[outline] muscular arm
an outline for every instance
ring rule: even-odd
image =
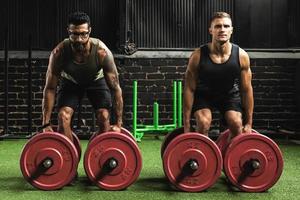
[[[251,131],[253,118],[253,110],[254,106],[253,91],[251,80],[252,80],[252,75],[250,67],[250,60],[248,55],[244,50],[240,49],[240,54],[241,74],[241,91],[242,103],[244,110],[244,115],[245,121],[244,128],[246,132]]]
[[[107,83],[110,89],[114,94],[115,98],[115,110],[116,120],[117,126],[121,127],[123,122],[122,118],[123,112],[123,104],[122,91],[119,82],[118,74],[114,59],[112,54],[108,48],[98,49],[98,54],[100,57],[100,61],[103,67],[104,75]]]
[[[184,128],[184,132],[189,132],[190,130],[190,122],[191,114],[194,98],[194,94],[196,87],[198,75],[198,66],[200,59],[200,49],[196,49],[192,54],[189,60],[189,61],[186,72],[185,73],[185,84],[184,89],[183,108]]]
[[[46,77],[46,81],[43,92],[42,109],[42,114],[43,116],[42,123],[45,124],[49,123],[51,118],[51,114],[53,109],[55,100],[56,88],[58,83],[61,65],[61,45],[58,45],[51,53],[49,60],[48,68],[47,70]]]

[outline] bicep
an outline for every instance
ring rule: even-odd
[[[102,66],[105,73],[112,74],[118,74],[116,64],[115,64],[113,55],[110,50],[106,48],[103,48],[98,51],[98,56],[100,57],[100,61]]]
[[[46,75],[46,79],[45,88],[50,89],[55,89],[58,84],[59,78],[57,75],[48,70]]]
[[[197,82],[196,77],[194,72],[188,69],[187,70],[185,74],[185,83],[186,89],[193,90],[193,92],[196,88],[196,86]]]
[[[105,51],[105,56],[102,63],[104,74],[106,80],[108,84],[111,89],[115,89],[120,86],[119,85],[118,73],[116,65],[114,61],[114,59],[112,53],[108,50]]]
[[[251,86],[252,74],[250,67],[246,69],[242,69],[241,76],[241,86],[242,90],[246,90],[247,89]]]
[[[250,66],[250,61],[249,57],[247,53],[243,51],[241,55],[240,61],[241,65],[241,84],[242,90],[246,90],[250,87],[251,87],[252,74]]]
[[[61,64],[59,54],[58,56],[56,52],[52,52],[49,59],[49,62],[46,74],[46,82],[45,87],[51,89],[55,89],[58,83],[61,70]]]
[[[198,75],[198,67],[199,59],[199,54],[195,54],[197,53],[195,51],[190,58],[189,61],[186,72],[185,73],[185,81],[186,89],[195,90],[196,88],[197,81]]]

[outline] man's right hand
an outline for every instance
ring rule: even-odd
[[[111,125],[111,131],[117,132],[121,133],[122,132],[121,127],[122,126],[115,125]]]
[[[51,125],[48,126],[42,129],[42,132],[54,132]]]

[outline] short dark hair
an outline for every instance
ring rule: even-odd
[[[89,16],[85,13],[80,11],[78,11],[76,12],[71,13],[68,17],[68,27],[70,24],[77,25],[75,26],[80,25],[86,23],[87,23],[90,28],[91,25]]]
[[[225,12],[215,12],[211,18],[210,23],[211,24],[215,19],[220,18],[229,18],[231,21],[231,17],[230,14],[229,14]]]

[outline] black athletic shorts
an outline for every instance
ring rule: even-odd
[[[104,77],[102,80],[96,81],[91,84],[87,86],[81,86],[70,81],[66,79],[62,79],[59,86],[57,97],[57,106],[58,110],[63,107],[66,106],[73,108],[73,111],[77,109],[79,103],[85,95],[89,100],[91,104],[95,110],[102,108],[110,109],[112,105],[111,93],[105,82],[105,81]]]
[[[239,93],[227,94],[226,95],[222,94],[208,94],[206,93],[204,94],[196,91],[194,97],[194,101],[192,110],[192,114],[197,111],[201,109],[207,108],[212,109],[210,110],[217,109],[224,117],[225,112],[231,110],[236,111],[242,113],[241,99]]]

